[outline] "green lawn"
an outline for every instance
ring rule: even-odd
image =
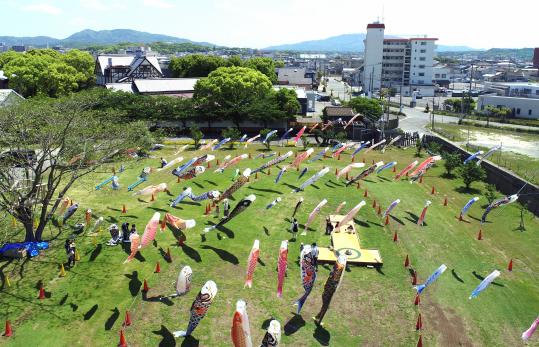
[[[256,194],[257,200],[219,234],[214,230],[202,241],[200,233],[206,224],[217,222],[217,217],[203,215],[205,202],[200,205],[189,200],[174,209],[169,207],[169,196],[162,192],[155,202],[140,200],[125,190],[145,166],[157,166],[161,155],[171,159],[174,149],[154,153],[158,158],[126,162],[127,170],[120,175],[121,191],[94,190],[95,185],[110,176],[108,167],[78,183],[68,195],[82,205],[61,234],[52,225],[45,237],[54,237],[50,249],[38,257],[21,262],[0,262],[2,272],[9,275],[12,285],[8,288],[3,279],[0,294],[0,320],[11,319],[15,337],[0,339],[0,344],[12,346],[109,346],[117,344],[119,332],[126,309],[132,313],[133,325],[124,331],[130,346],[229,346],[231,323],[236,301],[241,298],[247,302],[254,346],[260,343],[270,318],[280,320],[283,330],[281,346],[413,346],[419,338],[415,326],[418,310],[423,315],[423,341],[426,346],[519,346],[521,332],[527,329],[539,311],[539,221],[529,213],[525,215],[526,231],[518,231],[519,210],[517,203],[493,211],[483,229],[484,241],[476,240],[484,197],[470,211],[466,222],[458,222],[456,216],[463,205],[477,193],[460,193],[461,181],[442,179],[443,165],[432,168],[422,184],[411,184],[406,181],[393,182],[391,171],[367,177],[359,191],[353,186],[347,188],[335,179],[334,170],[350,163],[349,155],[305,165],[310,169],[300,181],[296,170],[287,171],[279,183],[273,183],[279,168],[273,167],[270,175],[261,174],[237,192],[232,207],[247,194]],[[300,315],[295,317],[293,302],[303,294],[297,260],[300,242],[328,246],[329,238],[323,235],[324,216],[333,212],[342,200],[348,201],[346,211],[363,199],[368,202],[355,219],[363,248],[379,248],[385,264],[380,270],[353,266],[347,272],[326,316],[323,327],[316,327],[311,318],[320,309],[323,286],[331,266],[320,266],[317,282]],[[170,212],[180,218],[195,218],[198,226],[187,232],[187,247],[179,247],[170,231],[158,232],[155,244],[142,250],[142,256],[128,264],[122,264],[127,255],[120,247],[106,247],[108,224],[126,221],[136,223],[140,234],[155,211]],[[316,204],[326,197],[328,203],[312,225],[313,230],[289,244],[289,269],[281,300],[276,295],[277,278],[276,267],[280,241],[290,238],[288,219],[299,196],[306,198],[297,218],[302,225]],[[95,247],[91,237],[76,237],[82,260],[63,278],[58,277],[59,266],[65,259],[63,244],[71,225],[84,220],[84,212],[88,207],[107,221]],[[174,196],[188,185],[198,194],[213,189],[224,190],[231,184],[232,168],[221,174],[213,173],[215,160],[210,170],[193,180],[179,183],[169,172],[152,173],[146,185],[167,182]],[[190,339],[173,339],[172,331],[186,329],[191,304],[202,285],[209,279],[216,281],[219,291],[212,306]],[[449,269],[422,294],[420,309],[413,305],[414,296],[409,273],[402,265],[407,253],[422,282],[443,262]],[[173,284],[178,272],[184,265],[190,265],[194,271],[192,291],[184,297],[160,301],[154,297],[174,293]],[[398,171],[414,159],[412,150],[390,149],[384,154],[372,151],[364,158],[368,164],[373,160],[398,161]],[[255,271],[253,289],[243,289],[247,258],[254,239],[260,239],[260,262]],[[385,227],[371,206],[374,199],[384,207],[397,198],[401,199],[390,225]],[[481,279],[496,268],[503,274],[475,300],[467,299]],[[294,194],[290,191],[325,165],[331,167],[330,173],[301,193]],[[427,213],[426,226],[418,227],[414,222],[427,199],[433,202]],[[270,159],[245,160],[236,165],[240,169],[257,167]],[[148,300],[142,300],[140,289],[145,278],[151,287]],[[51,297],[41,301],[37,300],[39,280]],[[245,152],[238,150],[221,150],[216,153],[218,159]],[[264,208],[279,195],[283,200],[269,211]],[[162,254],[168,247],[174,260],[167,264]],[[514,272],[506,272],[510,258],[514,260]],[[161,265],[161,274],[153,274],[157,260]],[[186,151],[184,162],[198,152]],[[253,158],[262,149],[252,145]],[[273,147],[274,151],[287,152],[290,148]],[[122,204],[126,205],[128,213],[121,215]],[[365,186],[370,197],[362,198]],[[432,185],[436,187],[436,195],[430,195]],[[442,206],[445,195],[449,202],[447,207]],[[396,230],[400,241],[392,242]],[[537,335],[530,345],[539,345]],[[474,183],[473,188],[482,188],[484,184]]]

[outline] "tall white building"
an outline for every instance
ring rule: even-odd
[[[433,71],[434,59],[436,47],[435,42],[437,38],[384,38],[385,25],[381,23],[372,23],[367,25],[367,34],[364,41],[365,51],[365,58],[362,70],[362,81],[363,89],[369,94],[382,88],[394,88],[398,91],[402,90],[402,95],[410,95],[415,91],[420,93],[424,96],[434,96]]]

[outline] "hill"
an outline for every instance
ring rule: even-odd
[[[296,51],[309,51],[342,52],[364,52],[364,47],[363,40],[365,39],[366,33],[356,33],[354,34],[346,34],[330,37],[325,39],[305,41],[297,43],[271,46],[264,49],[269,50],[277,50],[281,51],[285,50]],[[452,46],[438,45],[438,51],[466,51],[473,50],[472,48],[465,46]]]
[[[39,47],[43,47],[47,45],[62,45],[66,47],[77,47],[89,45],[107,45],[116,44],[124,42],[149,43],[156,42],[181,43],[194,43],[200,45],[213,46],[213,44],[206,42],[195,42],[188,39],[165,35],[151,33],[127,29],[101,30],[98,31],[88,29],[75,33],[64,39],[58,39],[46,36],[28,37],[0,36],[0,42],[4,42],[8,45],[23,44]]]

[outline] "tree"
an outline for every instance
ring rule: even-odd
[[[493,184],[491,184],[485,183],[485,191],[484,195],[488,202],[488,204],[491,204],[497,197],[497,193],[496,186]]]
[[[238,129],[229,127],[229,128],[223,130],[222,133],[222,137],[225,138],[230,138],[229,144],[229,148],[232,149],[234,148],[234,142],[240,139],[241,135],[240,131]]]
[[[267,150],[270,150],[271,148],[271,141],[275,136],[275,134],[272,134],[264,144],[265,145]],[[270,129],[265,128],[260,131],[261,138],[264,139],[266,139],[265,138],[269,132],[273,131]]]
[[[416,150],[415,156],[417,157],[421,157],[421,153],[423,146],[422,141],[419,139],[417,139],[415,144]]]
[[[444,152],[442,156],[443,156],[444,160],[445,160],[444,165],[448,177],[452,177],[453,176],[452,172],[453,170],[458,168],[461,164],[461,159],[459,154],[457,153]]]
[[[74,183],[81,178],[93,172],[105,163],[119,159],[126,149],[138,146],[146,149],[152,142],[146,125],[141,122],[127,122],[122,114],[111,110],[98,112],[91,110],[91,100],[71,97],[52,101],[43,99],[33,100],[0,110],[0,128],[2,132],[0,139],[0,148],[11,154],[0,160],[0,207],[23,225],[25,233],[25,241],[41,241],[44,229],[53,216],[60,203]],[[23,153],[35,153],[34,159]]]
[[[276,68],[275,61],[271,58],[258,57],[254,57],[249,59],[244,62],[243,66],[246,67],[251,68],[258,71],[262,73],[268,77],[273,84],[277,82]]]
[[[377,121],[383,115],[383,110],[378,100],[368,98],[360,97],[354,97],[346,104],[354,110],[354,112],[362,114],[368,118],[372,121]]]
[[[297,94],[294,89],[284,88],[280,88],[279,90],[273,93],[273,97],[277,103],[280,110],[283,111],[288,118],[292,118],[301,110],[301,106],[297,98]]]
[[[190,55],[187,55],[183,57],[176,57],[171,59],[170,65],[170,69],[174,77],[205,77],[220,67],[226,66],[226,60],[220,57],[198,54],[194,54]]]
[[[211,73],[208,78],[199,80],[196,84],[194,94],[195,103],[209,112],[220,118],[232,121],[238,129],[241,121],[249,118],[249,111],[253,103],[269,94],[272,86],[270,80],[263,74],[253,69],[241,67],[221,67]]]
[[[195,125],[194,125],[190,127],[190,135],[194,142],[194,146],[196,150],[197,149],[202,138],[203,138],[203,134],[201,130]]]
[[[486,179],[486,174],[484,170],[481,166],[476,165],[475,162],[468,162],[468,163],[459,167],[459,173],[465,185],[466,189],[469,189],[472,183],[476,181],[480,181]]]

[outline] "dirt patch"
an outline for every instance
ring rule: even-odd
[[[470,347],[475,346],[468,337],[466,332],[467,330],[464,322],[456,313],[452,308],[442,308],[438,303],[430,301],[423,306],[423,315],[424,315],[429,326],[427,329],[434,331],[439,335],[438,344],[441,346],[463,346]]]

